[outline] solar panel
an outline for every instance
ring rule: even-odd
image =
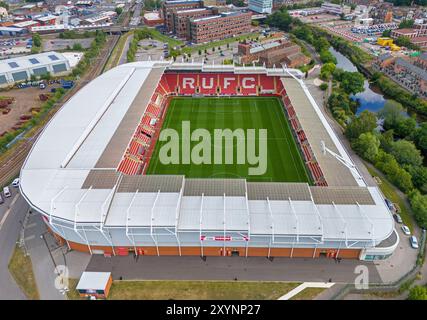
[[[20,66],[15,62],[10,62],[8,63],[11,68],[16,68]]]
[[[56,61],[60,59],[56,56],[54,55],[50,55],[48,56],[52,61]]]
[[[35,58],[30,58],[29,60],[32,64],[36,64],[41,63]]]

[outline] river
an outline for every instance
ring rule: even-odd
[[[364,85],[364,91],[355,95],[352,95],[351,98],[359,100],[360,105],[358,109],[356,114],[358,114],[365,110],[368,110],[375,113],[382,109],[386,101],[383,95],[379,93],[374,91],[374,90],[365,78]],[[329,51],[336,57],[337,61],[337,67],[347,71],[353,72],[358,71],[355,65],[346,57],[339,52],[334,49],[335,48],[330,47]]]

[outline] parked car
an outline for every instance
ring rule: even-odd
[[[411,236],[409,239],[411,247],[415,249],[418,249],[419,248],[418,243],[418,241],[416,237],[415,236]]]
[[[6,198],[11,197],[11,195],[9,187],[8,188],[7,186],[3,188],[3,193]]]
[[[3,204],[4,202],[4,200],[2,196],[1,195],[0,193],[0,204]]]
[[[394,214],[393,216],[396,222],[400,224],[404,222],[403,221],[400,215],[398,214]]]
[[[406,235],[410,236],[411,234],[410,229],[405,225],[404,224],[401,228],[403,233]]]
[[[394,205],[393,205],[392,201],[388,200],[390,199],[385,198],[385,202],[389,209],[389,210],[394,211],[395,209]]]
[[[20,179],[21,178],[17,178],[13,180],[12,185],[12,186],[16,188],[19,187]]]

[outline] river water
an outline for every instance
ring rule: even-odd
[[[365,110],[368,110],[375,113],[382,109],[386,101],[383,95],[374,91],[367,80],[365,80],[364,85],[364,91],[355,95],[352,95],[351,98],[359,100],[360,107],[357,110],[357,114],[358,114]],[[339,52],[334,49],[331,46],[329,50],[337,59],[337,67],[347,71],[353,72],[358,71],[355,65],[347,58]]]

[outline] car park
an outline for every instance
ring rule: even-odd
[[[410,229],[405,225],[404,224],[401,228],[403,233],[406,235],[409,235],[407,236],[411,235]]]
[[[417,238],[415,236],[411,236],[409,239],[411,247],[415,249],[418,249],[419,247]]]

